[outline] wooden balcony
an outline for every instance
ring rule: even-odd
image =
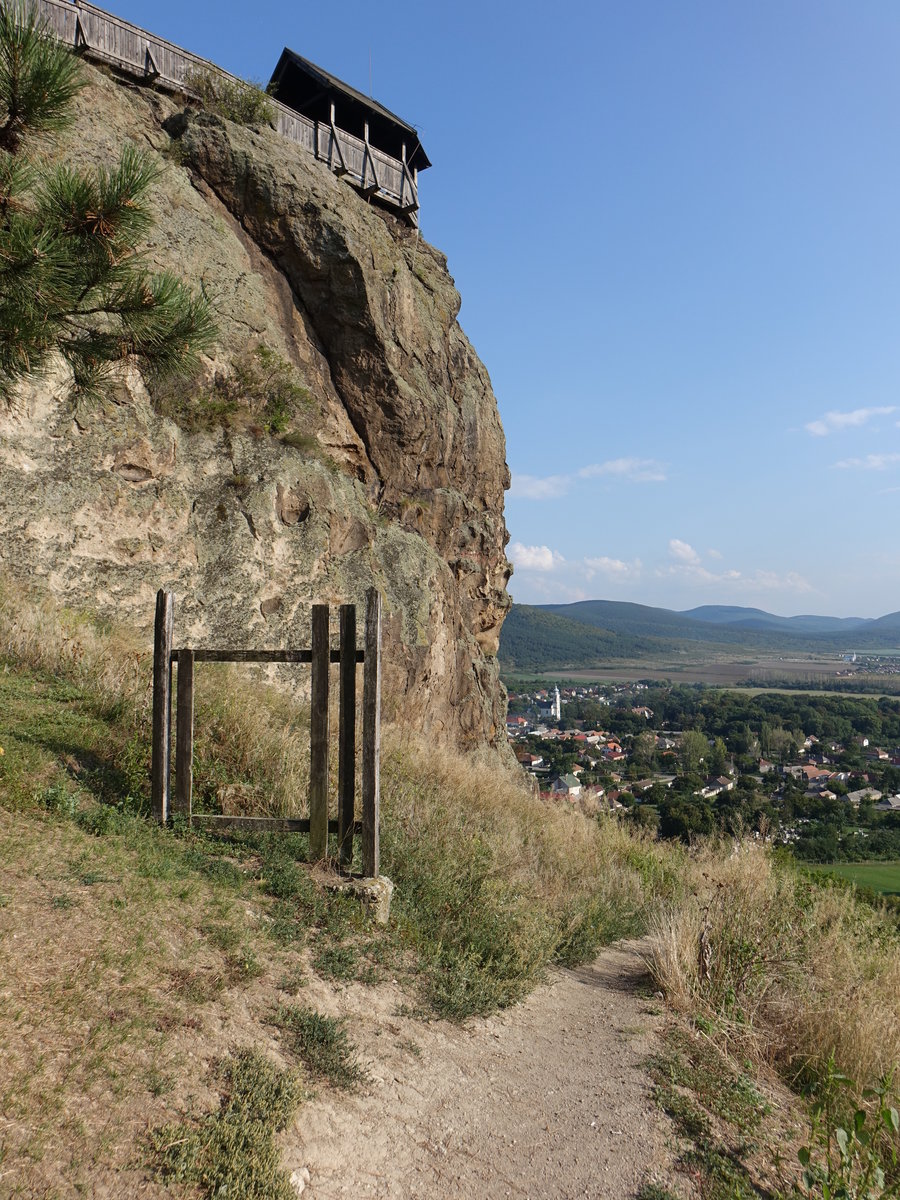
[[[214,64],[82,0],[37,0],[36,10],[60,40],[78,52],[140,78],[187,95],[193,94],[186,80],[196,73],[212,73],[235,85],[243,82]],[[368,198],[375,198],[402,213],[413,224],[417,224],[418,199],[416,171],[411,171],[406,163],[388,155],[333,124],[311,120],[271,97],[275,129],[284,137],[304,147]]]

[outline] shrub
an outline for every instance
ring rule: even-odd
[[[249,429],[281,435],[298,422],[305,424],[312,415],[312,401],[308,389],[300,383],[295,368],[271,347],[261,343],[236,355],[228,372],[217,373],[211,383],[203,384],[198,379],[189,384],[156,385],[152,390],[156,410],[190,432],[221,428]],[[314,447],[317,443],[309,432],[301,428],[292,430],[282,440],[302,448]]]
[[[197,69],[187,73],[183,81],[187,89],[196,95],[205,110],[236,123],[247,125],[271,124],[274,120],[275,112],[273,104],[261,85],[255,81],[235,79],[212,69]]]

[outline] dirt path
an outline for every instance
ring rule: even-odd
[[[643,1067],[664,1018],[640,992],[645,975],[637,943],[625,943],[606,951],[592,966],[557,973],[521,1005],[495,1017],[469,1023],[466,1028],[396,1023],[392,1036],[380,1039],[369,1087],[355,1097],[325,1096],[304,1105],[285,1148],[290,1167],[306,1166],[311,1179],[304,1195],[316,1200],[348,1196],[368,1196],[407,1200],[526,1198],[548,1200],[589,1197],[593,1200],[633,1198],[645,1183],[658,1182],[683,1195],[684,1179],[674,1174],[666,1121],[650,1097],[650,1082]]]

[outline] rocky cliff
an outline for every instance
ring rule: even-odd
[[[277,647],[308,644],[310,603],[360,601],[373,582],[383,591],[386,611],[384,704],[387,714],[461,748],[503,743],[503,707],[495,657],[501,623],[508,605],[503,493],[508,481],[503,435],[488,376],[456,321],[460,301],[442,255],[394,217],[371,206],[312,157],[266,128],[247,129],[204,114],[182,117],[176,100],[86,67],[90,82],[78,100],[75,125],[51,151],[80,166],[113,161],[127,139],[154,151],[162,168],[153,196],[158,218],[147,248],[152,263],[177,270],[212,298],[218,311],[221,344],[200,378],[161,388],[131,372],[105,403],[67,402],[63,377],[25,390],[10,409],[0,411],[0,574],[42,584],[68,603],[150,628],[155,590],[166,585],[176,592],[176,642]]]

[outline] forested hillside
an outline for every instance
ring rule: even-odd
[[[838,618],[816,617],[780,618],[755,610],[710,606],[687,613],[622,602],[595,600],[567,604],[534,606],[514,604],[503,626],[499,656],[506,670],[543,670],[593,666],[617,658],[652,658],[702,647],[729,655],[740,651],[837,655],[848,650],[876,652],[896,647],[900,634],[897,614],[890,614],[875,621],[844,625]]]

